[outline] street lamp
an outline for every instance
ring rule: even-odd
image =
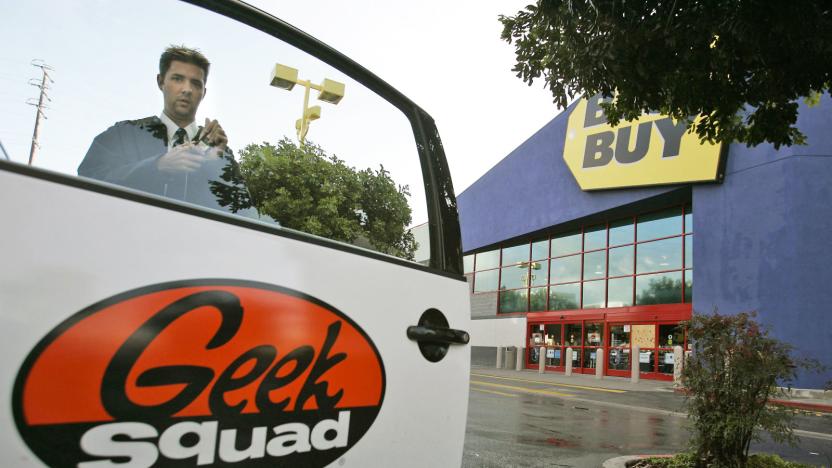
[[[325,78],[321,84],[315,84],[307,80],[298,79],[298,69],[277,63],[272,72],[270,85],[289,91],[291,91],[297,83],[305,88],[302,117],[296,121],[295,125],[299,141],[303,146],[310,122],[320,118],[321,112],[320,106],[309,107],[309,98],[310,88],[319,91],[317,99],[334,105],[339,103],[344,96],[345,84]]]

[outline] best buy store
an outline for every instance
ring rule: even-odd
[[[526,366],[536,368],[542,358],[548,371],[563,371],[566,347],[574,348],[573,370],[595,374],[596,353],[604,353],[605,375],[629,376],[631,359],[638,359],[642,378],[671,379],[673,370],[673,345],[687,346],[684,331],[678,324],[697,313],[756,311],[773,335],[794,345],[798,354],[816,357],[832,368],[832,267],[832,103],[827,95],[817,107],[802,105],[797,125],[808,138],[808,145],[788,147],[700,144],[698,138],[665,116],[650,114],[612,129],[606,124],[597,97],[574,103],[458,196],[466,272],[471,290],[473,360],[483,362],[493,359],[496,346],[524,347]],[[802,374],[797,386],[818,389],[830,376]],[[538,346],[547,346],[547,355],[538,356]],[[629,353],[636,344],[641,350],[637,357]]]

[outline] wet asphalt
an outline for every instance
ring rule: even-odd
[[[667,454],[686,450],[690,436],[690,425],[685,413],[683,396],[672,391],[671,385],[650,385],[632,386],[626,381],[598,383],[581,375],[571,380],[544,378],[533,372],[508,372],[473,368],[471,378],[466,435],[462,466],[466,468],[561,467],[601,467],[605,460],[622,455]],[[819,466],[832,467],[832,414],[800,412],[797,416],[798,435],[801,439],[797,448],[775,443],[767,438],[752,445],[752,452],[776,453],[788,460]]]

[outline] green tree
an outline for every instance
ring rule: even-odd
[[[407,202],[408,186],[397,186],[385,168],[357,170],[335,156],[330,156],[320,147],[309,143],[300,147],[285,137],[275,145],[266,142],[248,145],[240,154],[241,171],[260,212],[268,215],[280,222],[282,226],[345,242],[369,245],[378,251],[413,260],[416,244],[413,234],[406,229],[411,220],[411,210]]]
[[[743,142],[750,146],[767,141],[777,146],[805,142],[805,137],[795,126],[798,108],[797,99],[808,95],[816,104],[820,92],[829,91],[832,56],[832,6],[824,0],[798,0],[783,2],[738,0],[708,1],[645,0],[632,2],[621,0],[540,0],[513,16],[499,16],[503,26],[502,39],[515,45],[517,76],[530,85],[536,78],[543,77],[558,106],[563,109],[574,96],[601,94],[607,97],[618,96],[614,102],[603,104],[609,124],[636,118],[643,112],[654,110],[691,124],[690,116],[704,116],[694,129],[701,139],[713,142]]]
[[[767,331],[753,320],[754,314],[741,313],[734,316],[696,314],[687,325],[689,342],[693,343],[693,352],[682,370],[682,382],[688,391],[688,412],[695,425],[692,442],[697,467],[715,466],[731,468],[747,467],[750,443],[759,439],[761,431],[767,431],[775,441],[795,443],[793,413],[783,407],[767,405],[771,397],[784,395],[778,384],[791,385],[799,368],[818,368],[817,361],[803,360],[793,358],[791,346],[769,336]]]

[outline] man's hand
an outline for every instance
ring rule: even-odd
[[[157,160],[156,164],[159,171],[173,173],[192,172],[200,168],[206,159],[203,153],[196,149],[194,145],[187,143],[173,148]]]
[[[204,126],[202,130],[202,136],[200,140],[217,149],[221,152],[225,151],[228,140],[224,131],[217,120],[211,120],[206,118]]]

